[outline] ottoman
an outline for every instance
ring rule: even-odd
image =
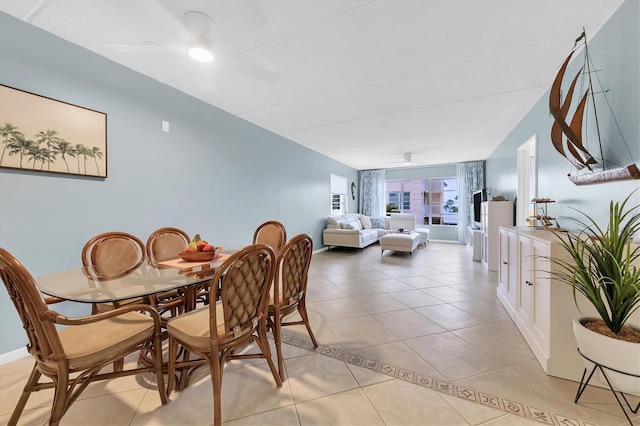
[[[429,236],[430,230],[427,228],[417,228],[413,231],[420,234],[420,239],[419,246],[420,244],[426,247],[426,245],[429,241]]]
[[[381,256],[385,250],[389,250],[407,252],[412,256],[412,252],[420,245],[421,234],[416,232],[412,232],[410,233],[390,233],[385,235],[380,238]]]

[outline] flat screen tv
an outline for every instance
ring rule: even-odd
[[[473,205],[473,224],[474,228],[479,229],[481,226],[481,204],[483,201],[487,201],[487,196],[486,189],[482,189],[474,192],[472,201]]]

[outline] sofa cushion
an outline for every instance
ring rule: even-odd
[[[369,217],[364,215],[360,215],[360,220],[364,229],[371,229],[372,227],[372,223]]]
[[[349,229],[351,229],[359,230],[363,229],[362,225],[359,219],[355,219],[357,220],[348,220],[348,224],[352,226],[353,227]]]
[[[386,222],[385,218],[370,218],[371,224],[372,224],[372,228],[379,229],[386,229]]]

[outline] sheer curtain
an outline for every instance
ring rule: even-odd
[[[457,168],[458,192],[459,219],[458,224],[458,242],[462,244],[467,244],[467,227],[471,225],[472,221],[471,215],[472,213],[472,196],[474,191],[485,187],[485,161],[478,162],[474,162],[458,163]]]
[[[375,217],[380,216],[384,216],[384,202],[385,198],[384,193],[386,174],[385,170],[366,170],[359,172],[360,187],[359,194],[359,210],[361,214]]]

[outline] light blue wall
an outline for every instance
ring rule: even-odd
[[[548,197],[557,201],[549,206],[549,214],[558,218],[561,227],[575,228],[575,224],[566,218],[578,216],[570,207],[584,211],[602,223],[607,220],[608,205],[611,200],[622,200],[640,185],[638,180],[619,181],[585,186],[574,186],[565,175],[570,171],[569,163],[556,152],[550,141],[552,118],[549,113],[547,92],[486,161],[487,183],[492,195],[501,194],[513,201],[517,196],[517,178],[516,155],[517,148],[536,133],[538,137],[538,197]],[[607,96],[617,119],[633,159],[640,167],[640,1],[628,0],[621,6],[589,43],[589,49],[603,87],[609,90]],[[606,155],[625,167],[632,162],[605,105],[599,104],[600,127],[607,150]],[[581,64],[581,59],[579,64],[571,63],[566,75],[574,76]],[[640,202],[640,191],[633,196],[636,203]],[[576,37],[581,32],[582,28],[575,28]],[[571,47],[567,45],[567,54]]]
[[[346,176],[349,182],[357,182],[357,171],[272,133],[15,19],[0,12],[0,83],[6,85],[103,112],[108,115],[108,178],[104,180],[0,169],[0,246],[12,252],[34,276],[79,266],[82,246],[92,236],[102,232],[118,230],[132,233],[144,240],[155,228],[174,225],[192,234],[199,233],[211,242],[224,247],[238,247],[250,243],[256,226],[266,220],[275,219],[284,223],[290,236],[300,233],[310,233],[316,249],[322,247],[322,234],[330,209],[329,186],[331,173]],[[24,332],[6,292],[0,289],[0,354],[22,347],[26,344]],[[170,133],[161,132],[161,120],[170,121]],[[357,202],[349,198],[349,211],[357,211]],[[63,309],[76,314],[77,307],[68,306]]]

